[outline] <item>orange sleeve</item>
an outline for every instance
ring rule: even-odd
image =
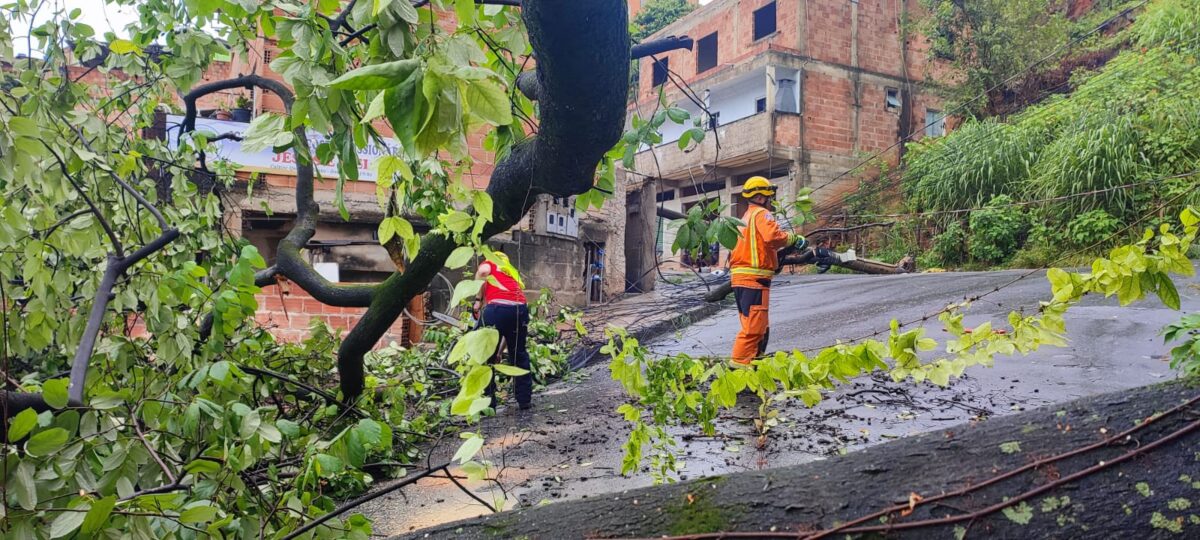
[[[781,228],[770,212],[760,212],[757,218],[758,222],[756,224],[759,234],[767,248],[773,250],[777,250],[787,246],[790,238],[789,233]]]

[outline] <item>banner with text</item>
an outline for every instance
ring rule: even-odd
[[[228,140],[215,142],[217,158],[237,164],[239,170],[253,172],[292,175],[296,174],[295,153],[291,150],[281,153],[276,153],[269,149],[258,152],[244,152],[240,141]],[[359,181],[376,181],[375,164],[380,157],[400,151],[398,145],[389,144],[383,147],[378,146],[374,141],[369,141],[366,147],[357,148]],[[196,132],[212,137],[228,133],[242,136],[250,124],[246,123],[201,118],[196,118]],[[183,115],[167,115],[167,128],[171,148],[176,148]],[[319,177],[335,180],[338,176],[336,157],[331,163],[318,163],[317,168]],[[310,131],[308,135],[309,147],[314,149],[320,144],[326,141],[328,137]]]

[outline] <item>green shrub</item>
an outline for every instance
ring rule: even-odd
[[[1012,258],[1010,266],[1016,268],[1040,268],[1050,266],[1063,256],[1066,241],[1064,238],[1065,234],[1059,227],[1051,227],[1038,223],[1030,226],[1025,243]]]
[[[931,248],[927,256],[921,257],[921,267],[955,266],[964,262],[964,249],[967,237],[966,232],[959,221],[951,221],[942,232],[933,238]]]
[[[1110,238],[1121,229],[1123,225],[1121,221],[1102,209],[1097,209],[1078,215],[1067,224],[1065,238],[1074,246],[1086,248],[1105,243],[1113,238]]]
[[[1024,208],[1012,206],[1012,198],[1005,195],[995,196],[983,209],[971,213],[969,220],[970,232],[968,246],[968,251],[973,260],[994,264],[1001,263],[1012,257],[1020,246],[1029,228]]]

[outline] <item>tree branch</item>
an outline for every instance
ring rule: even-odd
[[[297,166],[296,175],[296,223],[286,236],[279,241],[277,248],[276,271],[294,282],[315,299],[327,305],[342,307],[365,307],[370,305],[377,286],[354,285],[350,286],[337,285],[321,276],[301,255],[300,251],[314,235],[319,214],[319,207],[314,198],[314,171],[310,149],[307,148],[307,135],[304,126],[297,126],[293,132]],[[183,96],[186,112],[181,127],[181,134],[194,131],[198,109],[196,103],[201,97],[224,90],[247,87],[257,87],[275,93],[283,102],[286,110],[290,114],[294,101],[294,93],[281,82],[252,74],[206,84],[195,88]]]
[[[582,3],[545,0],[524,0],[522,13],[538,63],[535,74],[541,113],[539,134],[515,146],[506,158],[495,166],[487,191],[494,203],[494,219],[483,231],[484,239],[507,230],[519,222],[541,193],[566,198],[592,189],[596,168],[605,153],[615,145],[623,130],[630,60],[627,9],[622,0],[594,0]],[[363,358],[401,314],[404,306],[430,283],[456,245],[450,238],[430,234],[423,239],[421,248],[403,274],[395,274],[380,285],[368,310],[343,341],[337,358],[343,398],[348,401],[363,391]]]
[[[652,55],[679,49],[686,49],[691,50],[693,46],[693,40],[688,36],[667,36],[667,37],[640,43],[631,47],[631,59],[638,59]]]

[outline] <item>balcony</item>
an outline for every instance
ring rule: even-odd
[[[758,113],[718,127],[715,137],[713,131],[708,131],[703,142],[698,145],[692,144],[685,150],[680,150],[677,143],[678,136],[650,150],[645,150],[637,154],[635,163],[636,171],[642,174],[669,179],[681,180],[694,176],[699,177],[705,173],[704,167],[711,166],[726,168],[738,168],[767,158],[769,150],[768,142],[772,140],[771,127],[771,113]],[[720,142],[719,151],[717,145],[718,138]]]

